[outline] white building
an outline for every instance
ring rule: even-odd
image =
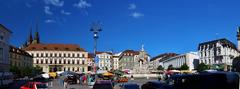
[[[191,70],[195,69],[196,65],[197,64],[198,64],[199,57],[197,53],[195,52],[191,52],[189,53],[183,54],[172,57],[167,59],[163,61],[162,60],[162,65],[166,70],[170,64],[171,65],[175,68],[179,68],[184,64],[186,63],[189,67],[189,70]]]
[[[149,68],[150,72],[152,72],[153,73],[159,71],[157,69],[160,64],[161,63],[163,63],[161,62],[171,57],[173,57],[177,55],[176,53],[163,53],[165,54],[161,54],[157,56],[152,58],[149,63]]]
[[[114,54],[113,57],[113,61],[112,66],[114,70],[120,69],[119,68],[119,60],[121,53],[117,53],[119,54]]]
[[[87,72],[88,70],[88,65],[87,61],[88,57],[88,53],[82,48],[79,47],[79,45],[71,44],[43,44],[39,43],[41,44],[31,44],[27,47],[23,49],[33,56],[33,66],[40,66],[42,69],[42,71],[47,73],[53,71],[68,71],[83,72]]]
[[[113,56],[111,52],[96,52],[96,55],[99,59],[98,68],[99,66],[100,70],[111,70],[112,68],[112,62]]]
[[[9,71],[10,66],[9,53],[9,42],[10,36],[12,32],[1,24],[0,25],[0,72]]]
[[[200,63],[204,63],[208,65],[221,64],[226,64],[228,67],[229,69],[232,64],[233,59],[238,56],[239,56],[239,53],[237,47],[233,43],[226,39],[217,39],[219,40],[207,41],[209,42],[200,43],[198,47],[198,51],[200,58]]]

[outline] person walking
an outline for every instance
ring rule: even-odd
[[[68,78],[65,78],[64,81],[64,89],[67,89],[68,83]]]
[[[83,78],[82,77],[84,76],[80,76],[79,79],[79,84],[82,85],[83,85]]]

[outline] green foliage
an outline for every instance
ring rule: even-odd
[[[189,67],[185,62],[180,68],[180,70],[188,70],[189,68]]]
[[[157,69],[158,70],[163,70],[165,69],[161,66],[163,65],[159,65]]]
[[[10,68],[10,72],[11,72],[15,75],[19,77],[30,76],[32,76],[40,74],[42,71],[41,67],[38,66],[34,67],[23,67],[11,66]]]
[[[200,63],[197,68],[198,73],[199,72],[209,69],[209,66],[203,63]]]
[[[173,65],[169,65],[168,68],[168,70],[174,70],[175,68],[174,69]]]

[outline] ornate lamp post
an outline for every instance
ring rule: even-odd
[[[98,71],[97,70],[96,67],[97,69],[96,62],[96,58],[97,44],[97,39],[99,38],[98,33],[102,31],[102,30],[99,23],[93,23],[92,27],[91,27],[90,31],[93,32],[94,44],[94,58],[95,56],[94,63],[94,72]]]

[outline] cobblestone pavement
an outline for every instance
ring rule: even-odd
[[[49,89],[64,89],[63,85],[61,85],[59,79],[55,79],[53,80],[48,83],[50,87]],[[140,88],[142,87],[140,86],[148,81],[152,80],[156,80],[154,79],[139,78],[138,79],[130,80],[129,79],[129,83],[131,82],[136,83],[138,84]],[[67,89],[91,89],[90,87],[86,85],[74,84],[72,85],[68,85]],[[20,89],[20,86],[27,82],[28,81],[15,81],[15,83],[11,84],[13,85],[7,88],[3,88],[6,89]],[[119,83],[113,87],[115,88],[113,89],[120,89],[119,85],[123,83]]]

